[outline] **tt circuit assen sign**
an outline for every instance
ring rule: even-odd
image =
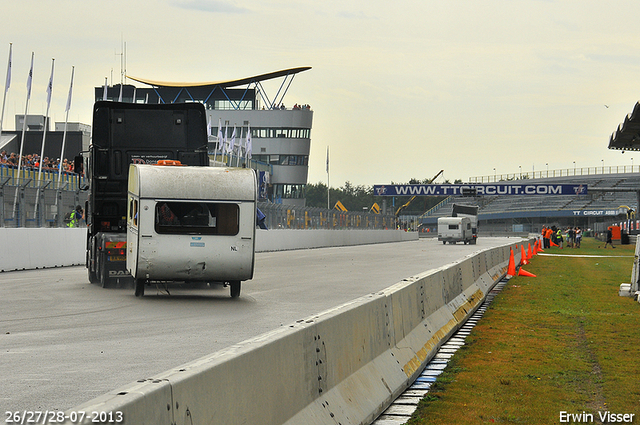
[[[408,185],[391,185],[374,185],[374,195],[381,196],[463,196],[467,195],[471,196],[516,195],[520,196],[525,195],[587,195],[587,185],[545,184],[486,184],[430,185],[426,184]]]

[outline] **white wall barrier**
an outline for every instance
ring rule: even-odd
[[[317,229],[278,229],[274,230],[256,230],[256,252],[329,247],[383,243],[418,240],[419,236],[418,232],[405,232],[401,230],[384,230],[380,229],[370,230],[349,229],[339,230]]]
[[[493,285],[506,273],[511,249],[515,244],[485,250],[451,264],[402,281],[382,291],[371,294],[304,320],[259,336],[166,372],[153,378],[137,381],[74,408],[67,412],[121,412],[126,424],[196,424],[327,425],[368,424],[411,384],[442,343],[478,308]],[[520,248],[514,250],[515,261],[520,262]]]
[[[0,240],[4,241],[0,246],[0,271],[8,271],[77,265],[85,265],[86,228],[0,228]],[[397,242],[418,239],[418,233],[395,230],[301,230],[281,229],[283,230],[256,231],[256,248],[257,252],[367,244],[374,243]]]
[[[0,228],[0,271],[7,271],[56,267],[85,264],[86,238],[86,228]]]

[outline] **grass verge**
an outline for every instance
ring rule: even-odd
[[[640,423],[640,305],[632,299],[618,296],[619,285],[630,280],[635,246],[627,245],[604,249],[603,244],[593,239],[584,239],[580,249],[546,249],[544,255],[535,256],[524,268],[538,277],[514,277],[495,299],[462,348],[458,351],[409,421],[409,425],[508,423],[534,424],[575,423],[581,422],[599,423],[602,412],[633,415],[631,423]],[[592,255],[586,257],[557,255]]]

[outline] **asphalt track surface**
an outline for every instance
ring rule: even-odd
[[[0,273],[0,412],[15,411],[66,410],[141,378],[148,378],[221,349],[390,286],[404,279],[447,264],[483,249],[515,242],[520,238],[479,238],[477,245],[444,245],[433,239],[396,243],[264,253],[257,253],[254,279],[243,283],[241,298],[231,299],[227,288],[193,290],[170,288],[170,292],[147,287],[144,298],[135,298],[133,289],[105,289],[88,283],[85,267],[70,267]]]

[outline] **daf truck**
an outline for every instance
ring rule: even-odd
[[[89,183],[89,194],[85,209],[85,216],[88,228],[87,236],[86,263],[89,281],[105,287],[134,287],[133,278],[126,268],[127,246],[127,203],[129,164],[156,164],[160,161],[174,160],[188,166],[209,166],[207,146],[208,140],[205,107],[199,103],[171,104],[142,104],[99,101],[94,104],[93,113],[92,140],[89,151],[85,158],[84,171]],[[76,163],[81,162],[82,158],[77,158]]]

